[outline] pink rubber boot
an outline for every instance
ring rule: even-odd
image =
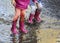
[[[39,17],[41,10],[40,9],[36,9],[34,17],[37,23],[38,21],[38,23],[41,22],[41,18]]]
[[[19,30],[20,28],[21,32],[25,33],[29,33],[28,32],[26,29],[23,21],[19,21]]]
[[[20,15],[19,26],[19,30],[20,28],[21,32],[26,33],[28,32],[25,27],[24,22],[24,16],[26,15],[22,14]]]
[[[12,26],[11,30],[13,34],[17,34],[18,33],[16,28],[16,24],[17,20],[12,22]]]
[[[28,21],[28,23],[32,24],[33,22],[33,20],[34,14],[30,14]]]

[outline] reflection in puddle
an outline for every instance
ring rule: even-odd
[[[36,24],[36,23],[32,25],[27,25],[26,29],[27,27],[29,32],[26,34],[25,34],[21,32],[19,32],[18,36],[14,35],[14,33],[12,37],[12,42],[15,43],[37,43],[37,40],[36,31],[39,27],[39,24]],[[18,40],[17,38],[18,37]]]
[[[16,38],[17,40],[16,35],[12,34],[11,37],[12,35],[12,40],[11,38],[12,43],[17,43],[17,42]]]
[[[19,35],[19,43],[22,43],[23,41],[23,35],[25,34],[21,33]]]
[[[23,36],[24,34],[20,32],[18,36],[13,34],[11,34],[12,39],[11,37],[11,39],[12,43],[22,43],[23,39]]]

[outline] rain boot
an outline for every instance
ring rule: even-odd
[[[34,14],[30,14],[28,21],[28,23],[32,24],[33,22]]]
[[[20,29],[22,33],[27,33],[28,32],[25,27],[24,20],[24,15],[21,15],[19,22],[19,31]]]
[[[41,9],[36,9],[35,13],[34,18],[36,21],[36,22],[40,23],[41,22],[41,18],[39,16],[41,12]]]
[[[12,26],[11,30],[13,34],[17,34],[18,33],[16,28],[16,24],[17,20],[12,22]]]

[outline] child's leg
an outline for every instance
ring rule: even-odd
[[[28,23],[32,23],[31,24],[33,23],[34,14],[30,13],[29,20],[28,18]]]
[[[17,33],[16,26],[17,21],[20,14],[20,10],[16,8],[15,11],[15,16],[13,18],[12,26],[11,30],[13,34],[16,34]]]
[[[20,9],[16,8],[15,10],[15,14],[13,18],[13,21],[16,21],[18,18],[20,14]]]
[[[19,26],[20,24],[19,28],[23,33],[27,33],[27,30],[25,29],[24,20],[25,14],[25,10],[21,10],[20,20],[19,21]]]
[[[35,14],[35,8],[36,10],[35,6],[31,6],[31,12],[28,20],[29,21],[27,22],[32,24],[33,23],[33,19]]]
[[[41,9],[36,9],[34,17],[35,19],[38,23],[41,22],[41,18],[39,16],[41,12]]]

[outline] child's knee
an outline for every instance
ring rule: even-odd
[[[20,16],[20,20],[23,21],[24,21],[24,16],[25,18],[24,14],[21,14]]]
[[[22,14],[19,16],[24,18],[24,16],[26,15]]]
[[[16,21],[18,18],[18,16],[14,16],[13,21]]]
[[[25,16],[25,10],[21,11],[21,12],[20,16],[23,17]]]
[[[14,21],[18,20],[14,18],[13,21]]]

